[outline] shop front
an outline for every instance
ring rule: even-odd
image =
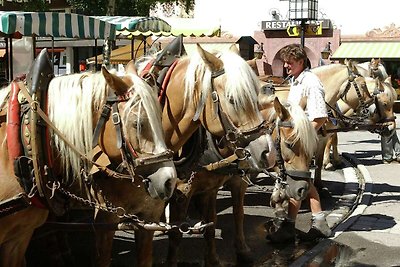
[[[301,43],[301,39],[299,35],[299,23],[295,21],[285,20],[275,20],[271,21],[261,21],[261,31],[256,31],[254,34],[254,38],[261,46],[263,50],[263,55],[261,59],[257,61],[258,69],[260,75],[265,75],[284,76],[283,62],[279,59],[278,51],[286,45],[293,43]],[[334,28],[331,21],[327,19],[323,19],[314,22],[307,26],[305,30],[305,39],[304,46],[308,56],[311,67],[315,67],[330,63],[330,58],[324,60],[321,56],[321,52],[328,47],[333,52],[339,47],[340,39],[340,30]]]

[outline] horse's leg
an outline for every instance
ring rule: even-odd
[[[96,267],[107,267],[111,265],[113,239],[116,231],[104,230],[95,230],[94,234],[95,238],[95,243],[93,255],[95,264]],[[99,211],[96,216],[95,223],[115,223],[119,220],[113,215],[111,215],[105,212]]]
[[[178,187],[175,191],[169,202],[170,216],[170,223],[177,223],[185,221],[187,213],[188,207],[191,197],[191,192],[187,195],[183,194]],[[167,266],[176,267],[178,263],[178,251],[179,247],[182,237],[182,233],[177,230],[173,231],[169,231],[168,234],[169,240],[168,238],[168,242]]]
[[[0,267],[21,267],[26,266],[25,255],[28,246],[33,233],[33,231],[28,231],[14,239],[10,240],[6,242],[1,245],[0,254]]]
[[[242,180],[243,179],[239,176],[236,175],[226,182],[229,187],[232,195],[232,200],[233,212],[235,224],[235,244],[237,259],[237,263],[249,263],[253,262],[251,251],[249,247],[246,242],[244,232],[244,199],[246,191],[248,184]]]
[[[329,136],[325,147],[323,159],[323,165],[324,169],[329,170],[333,170],[333,165],[331,161],[330,156],[331,149],[333,145],[334,139],[335,134],[331,135],[333,136]]]
[[[136,266],[141,267],[150,267],[152,266],[153,258],[153,239],[154,231],[144,230],[146,229],[135,230],[135,234],[136,256]]]
[[[332,156],[333,162],[333,166],[336,168],[340,167],[342,164],[341,158],[339,157],[338,148],[338,136],[336,132],[332,138],[332,152],[333,158]]]
[[[198,205],[202,210],[202,217],[206,223],[213,222],[213,225],[205,228],[204,237],[207,245],[205,259],[205,267],[211,267],[220,266],[219,259],[216,251],[215,232],[217,220],[216,205],[216,201],[218,189],[210,190],[200,195],[196,196],[200,200],[200,204]]]
[[[322,175],[323,161],[324,153],[327,142],[328,137],[326,136],[320,136],[319,139],[316,153],[315,154],[315,158],[316,166],[314,174],[314,184],[318,191],[321,193],[324,189],[325,188],[322,181]]]
[[[45,223],[48,215],[48,210],[34,207],[30,207],[26,209],[5,217],[0,220],[0,267],[21,267],[26,266],[25,255],[28,246],[35,229]]]

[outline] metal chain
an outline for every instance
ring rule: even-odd
[[[116,214],[119,218],[123,218],[133,220],[133,222],[143,224],[146,222],[142,220],[140,220],[138,216],[134,214],[126,213],[125,209],[124,208],[119,206],[117,207],[113,205],[107,201],[109,203],[106,207],[102,206],[95,202],[78,196],[68,191],[61,187],[60,187],[56,189],[58,190],[63,194],[70,198],[75,200],[83,204],[92,208],[95,208],[106,212]]]

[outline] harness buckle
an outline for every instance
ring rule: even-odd
[[[113,112],[112,114],[112,118],[114,125],[117,125],[121,123],[120,116],[118,112]]]
[[[216,91],[214,91],[211,93],[212,101],[215,103],[219,101],[219,99],[218,95]]]

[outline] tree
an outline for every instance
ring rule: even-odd
[[[128,0],[67,0],[67,1],[75,11],[77,13],[88,15],[105,15],[110,14],[110,7],[114,9],[114,15],[125,16],[148,16],[150,9],[158,3],[170,3],[178,1],[185,6],[186,11],[192,10],[194,6],[194,0]]]
[[[47,11],[49,10],[49,4],[45,1],[47,0],[31,0],[27,2],[23,2],[21,5],[21,10],[24,11],[30,12]]]

